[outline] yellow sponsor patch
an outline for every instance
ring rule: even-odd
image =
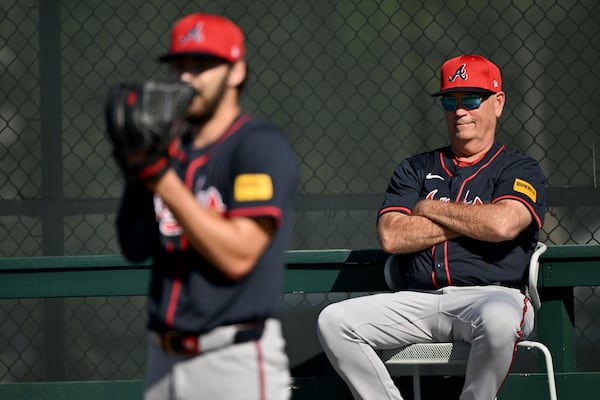
[[[234,197],[236,201],[259,201],[270,200],[273,196],[273,187],[271,177],[266,174],[241,174],[236,177],[234,184]]]
[[[526,181],[516,178],[513,185],[513,190],[517,192],[521,193],[527,196],[534,202],[536,202],[537,196],[537,192],[536,190],[531,184]]]

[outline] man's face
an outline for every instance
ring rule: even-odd
[[[170,63],[170,71],[181,81],[190,84],[198,92],[192,101],[188,110],[188,117],[191,121],[202,122],[210,119],[221,102],[228,87],[228,81],[231,65],[225,61],[198,57],[182,57],[175,60]]]
[[[459,148],[472,143],[478,143],[482,146],[490,145],[494,141],[497,118],[501,115],[504,104],[504,93],[500,92],[489,95],[487,94],[467,92],[457,92],[446,95],[442,100],[442,104],[446,103],[444,109],[447,126],[451,141],[453,145]]]

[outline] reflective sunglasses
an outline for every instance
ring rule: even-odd
[[[478,109],[483,101],[487,99],[489,95],[469,95],[458,98],[456,97],[445,96],[447,97],[441,97],[441,103],[444,110],[451,112],[456,111],[460,103],[465,110],[471,110]]]

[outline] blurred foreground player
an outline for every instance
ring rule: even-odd
[[[238,399],[277,400],[290,398],[290,376],[279,319],[283,289],[285,252],[290,236],[292,203],[297,181],[297,167],[293,150],[282,132],[271,124],[240,112],[239,95],[246,78],[243,32],[234,23],[220,16],[197,13],[182,18],[173,26],[169,52],[160,58],[179,81],[191,86],[195,93],[189,104],[184,130],[161,154],[137,153],[121,157],[121,164],[129,177],[117,219],[119,239],[124,254],[128,259],[138,261],[153,257],[154,262],[149,303],[149,337],[144,395],[145,400]],[[135,103],[135,93],[129,93],[124,101],[129,105]]]

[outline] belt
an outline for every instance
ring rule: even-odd
[[[496,282],[489,284],[495,286],[499,286],[516,289],[520,291],[521,291],[521,293],[527,296],[528,294],[528,290],[527,286],[520,284],[513,283],[497,282]]]
[[[167,331],[161,332],[151,331],[151,336],[155,341],[165,352],[173,354],[180,354],[197,355],[232,345],[260,339],[264,330],[265,324],[265,320],[261,321],[237,324],[218,327],[204,334],[200,335],[175,331]]]

